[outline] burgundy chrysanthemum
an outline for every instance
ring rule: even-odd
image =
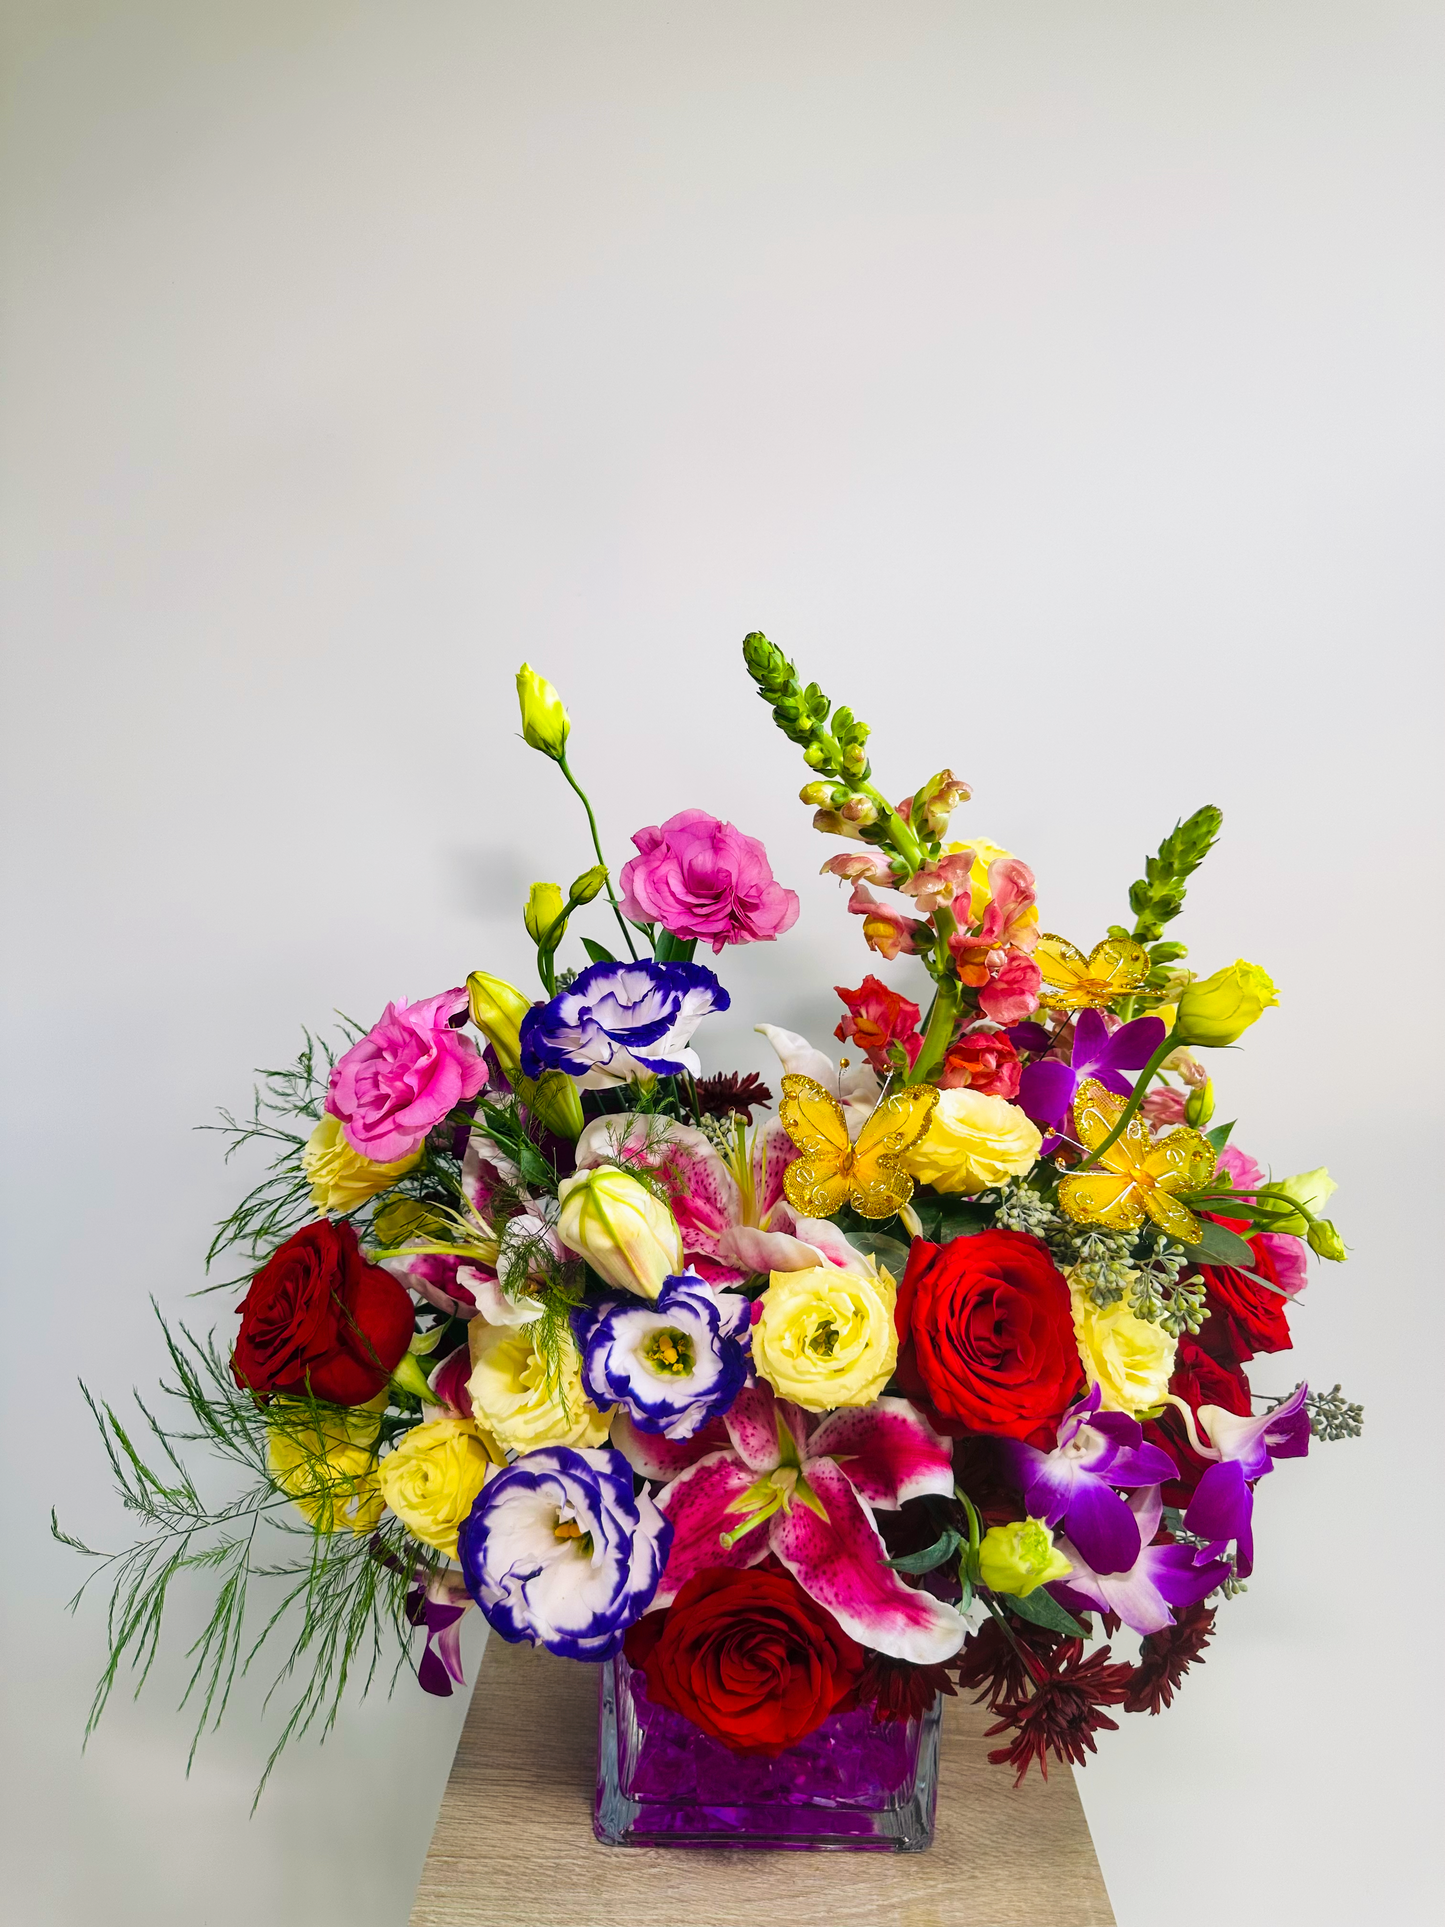
[[[977,1632],[969,1636],[960,1655],[952,1663],[961,1689],[976,1689],[975,1702],[986,1701],[991,1711],[998,1711],[1003,1703],[1025,1699],[1035,1683],[1049,1676],[1051,1658],[1065,1636],[1031,1623],[1012,1622],[1012,1641],[992,1617]]]
[[[1140,1662],[1134,1670],[1127,1698],[1122,1703],[1127,1713],[1146,1712],[1155,1715],[1170,1705],[1185,1673],[1196,1660],[1202,1663],[1203,1651],[1210,1641],[1215,1618],[1215,1611],[1199,1601],[1180,1612],[1175,1625],[1143,1639]]]
[[[1015,1785],[1020,1784],[1032,1762],[1037,1761],[1042,1777],[1047,1778],[1047,1755],[1073,1765],[1083,1764],[1087,1753],[1096,1751],[1094,1732],[1117,1729],[1117,1723],[1102,1708],[1121,1704],[1128,1695],[1134,1670],[1126,1664],[1112,1662],[1108,1645],[1084,1659],[1082,1641],[1072,1638],[1060,1641],[1047,1677],[1037,1683],[1030,1698],[1002,1701],[995,1709],[1001,1717],[985,1734],[986,1738],[1015,1729],[1009,1745],[989,1752],[989,1763],[1017,1766]]]
[[[876,1652],[869,1655],[867,1668],[854,1693],[853,1704],[859,1707],[872,1705],[874,1723],[900,1722],[921,1716],[930,1710],[940,1693],[956,1697],[956,1690],[944,1665],[916,1665],[898,1661]]]
[[[695,1089],[699,1108],[704,1115],[739,1115],[751,1124],[751,1109],[772,1102],[772,1093],[756,1073],[724,1073],[696,1080]]]

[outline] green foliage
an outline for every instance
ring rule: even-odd
[[[932,1545],[921,1551],[890,1559],[886,1563],[895,1570],[912,1575],[923,1574],[945,1564],[965,1542],[963,1536],[953,1528],[945,1528],[941,1535]]]
[[[1057,1632],[1076,1637],[1089,1637],[1088,1629],[1062,1606],[1041,1586],[1024,1597],[1010,1594],[998,1595],[1001,1603],[1016,1617]]]
[[[994,1220],[994,1210],[972,1197],[926,1193],[918,1190],[912,1200],[912,1207],[922,1225],[924,1237],[935,1243],[946,1243],[960,1236],[971,1235],[988,1228]]]
[[[1163,841],[1157,854],[1146,861],[1145,876],[1132,884],[1128,901],[1137,918],[1132,935],[1145,944],[1157,943],[1165,924],[1181,913],[1188,879],[1208,854],[1222,827],[1222,812],[1214,806],[1204,806],[1175,828]],[[1160,955],[1151,952],[1151,963],[1162,966],[1186,954],[1183,945],[1159,945]]]
[[[109,1577],[108,1662],[97,1687],[86,1732],[93,1733],[123,1666],[135,1674],[137,1694],[154,1662],[172,1584],[184,1574],[204,1571],[219,1582],[210,1618],[189,1652],[195,1663],[182,1702],[198,1709],[191,1760],[204,1732],[218,1724],[235,1684],[269,1644],[284,1652],[271,1692],[296,1675],[300,1687],[263,1773],[259,1793],[286,1744],[319,1725],[322,1737],[332,1728],[348,1684],[368,1689],[384,1657],[395,1651],[392,1679],[407,1661],[406,1592],[440,1564],[440,1555],[419,1543],[389,1514],[370,1535],[314,1531],[272,1472],[267,1453],[271,1431],[284,1431],[299,1463],[289,1477],[317,1490],[336,1477],[319,1452],[321,1425],[338,1422],[339,1409],[308,1400],[277,1401],[264,1408],[235,1386],[214,1338],[201,1342],[183,1327],[175,1335],[156,1311],[175,1380],[160,1391],[184,1409],[179,1424],[168,1424],[135,1398],[149,1437],[138,1443],[113,1409],[82,1389],[99,1427],[122,1503],[140,1525],[139,1541],[121,1554],[99,1553],[51,1522],[57,1539],[99,1564],[70,1603],[72,1610],[101,1575]],[[207,1443],[242,1482],[236,1495],[209,1501],[183,1463],[180,1447]],[[409,1420],[392,1415],[377,1417],[377,1445],[407,1429]],[[251,1587],[261,1580],[266,1617],[257,1629]]]
[[[763,698],[772,705],[773,720],[788,738],[803,749],[805,761],[817,774],[853,784],[867,781],[872,772],[864,748],[870,728],[845,707],[836,710],[828,727],[831,702],[815,682],[803,687],[792,663],[762,632],[752,632],[743,642],[744,661]]]
[[[320,1121],[330,1076],[340,1053],[328,1042],[303,1029],[303,1046],[292,1066],[258,1070],[251,1115],[238,1118],[227,1110],[220,1110],[221,1124],[197,1127],[221,1133],[231,1139],[224,1156],[227,1163],[246,1146],[261,1145],[272,1153],[265,1176],[218,1227],[206,1257],[206,1270],[223,1253],[234,1248],[255,1265],[313,1214],[309,1184],[299,1160],[313,1127]],[[343,1051],[362,1034],[361,1028],[343,1017]],[[300,1131],[286,1127],[294,1122],[305,1126]]]

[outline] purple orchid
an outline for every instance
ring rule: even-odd
[[[1252,1483],[1272,1470],[1274,1459],[1306,1455],[1311,1434],[1306,1402],[1309,1387],[1302,1383],[1291,1396],[1263,1417],[1244,1417],[1214,1405],[1201,1405],[1195,1415],[1209,1442],[1202,1445],[1190,1425],[1192,1441],[1202,1456],[1216,1460],[1202,1476],[1184,1515],[1185,1528],[1205,1541],[1196,1558],[1202,1562],[1219,1556],[1233,1539],[1237,1547],[1236,1568],[1243,1577],[1253,1569]],[[1170,1399],[1181,1408],[1188,1422],[1190,1414],[1182,1399]]]
[[[730,1406],[748,1375],[749,1300],[737,1293],[715,1292],[693,1271],[667,1278],[654,1303],[611,1299],[581,1306],[572,1312],[573,1330],[581,1352],[584,1387],[599,1406],[622,1405],[640,1430],[685,1440]]]
[[[1191,1546],[1176,1544],[1152,1545],[1162,1515],[1161,1493],[1156,1485],[1136,1492],[1129,1507],[1141,1549],[1128,1570],[1101,1574],[1086,1561],[1081,1550],[1068,1538],[1060,1540],[1060,1549],[1074,1567],[1066,1579],[1050,1584],[1048,1591],[1072,1612],[1100,1609],[1114,1614],[1134,1632],[1148,1636],[1174,1624],[1172,1609],[1191,1605],[1221,1585],[1231,1572],[1227,1562],[1216,1560],[1201,1563]]]
[[[1082,1081],[1091,1077],[1116,1094],[1127,1097],[1133,1090],[1133,1080],[1124,1073],[1142,1069],[1164,1038],[1166,1028],[1158,1017],[1137,1018],[1110,1033],[1101,1011],[1086,1008],[1076,1019],[1069,1064],[1050,1057],[1028,1065],[1022,1073],[1017,1102],[1024,1112],[1053,1135],[1046,1136],[1041,1155],[1047,1155],[1060,1141],[1058,1134],[1066,1126],[1075,1094]]]
[[[426,1628],[426,1644],[416,1673],[422,1690],[439,1697],[450,1697],[454,1684],[465,1685],[460,1650],[460,1623],[471,1603],[462,1575],[453,1568],[443,1568],[413,1586],[406,1597],[405,1614],[412,1626]]]
[[[1139,1421],[1122,1412],[1100,1412],[1101,1388],[1096,1384],[1066,1412],[1059,1426],[1056,1447],[1048,1453],[1018,1441],[1001,1442],[1022,1486],[1027,1514],[1053,1527],[1060,1524],[1096,1572],[1109,1574],[1129,1572],[1139,1557],[1141,1545],[1137,1515],[1113,1488],[1154,1486],[1177,1477],[1177,1467],[1166,1451],[1145,1442]]]
[[[951,1447],[907,1400],[885,1396],[869,1407],[837,1410],[819,1423],[760,1383],[743,1391],[725,1416],[727,1445],[719,1450],[701,1433],[685,1444],[642,1435],[614,1420],[612,1441],[647,1478],[673,1472],[656,1503],[674,1528],[671,1549],[653,1604],[665,1607],[692,1576],[712,1566],[751,1567],[773,1554],[854,1638],[885,1655],[919,1664],[938,1664],[958,1651],[969,1628],[956,1608],[905,1582],[887,1563],[888,1553],[874,1521],[873,1508],[895,1509],[923,1494],[953,1494]],[[685,1466],[678,1461],[701,1445],[704,1453]]]

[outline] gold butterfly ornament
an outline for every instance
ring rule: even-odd
[[[1075,1223],[1122,1231],[1136,1230],[1147,1217],[1176,1242],[1192,1246],[1201,1240],[1202,1224],[1175,1194],[1201,1191],[1213,1175],[1217,1156],[1205,1136],[1191,1128],[1176,1128],[1155,1143],[1144,1120],[1137,1113],[1101,1158],[1097,1169],[1071,1173],[1059,1179],[1058,1208]],[[1126,1101],[1093,1079],[1085,1079],[1075,1099],[1073,1113],[1077,1138],[1089,1155],[1106,1142],[1124,1110]]]
[[[908,1086],[882,1099],[865,1121],[855,1141],[850,1140],[845,1113],[837,1099],[814,1079],[795,1072],[783,1076],[779,1117],[801,1155],[785,1169],[783,1183],[788,1202],[805,1217],[832,1218],[846,1203],[866,1219],[886,1219],[901,1210],[912,1196],[915,1181],[902,1165],[903,1157],[928,1129],[940,1093],[931,1085]]]
[[[1043,1008],[1073,1010],[1100,1008],[1139,989],[1150,971],[1150,961],[1143,946],[1131,938],[1109,938],[1096,945],[1087,957],[1070,941],[1051,933],[1042,933],[1033,954],[1045,987],[1038,1000]]]

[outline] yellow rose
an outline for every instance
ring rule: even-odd
[[[489,1325],[479,1318],[470,1321],[469,1338],[473,1368],[467,1387],[474,1411],[503,1447],[522,1453],[550,1445],[592,1448],[606,1441],[611,1412],[603,1413],[588,1401],[582,1389],[580,1356],[568,1327],[556,1328],[557,1345],[550,1372],[548,1361],[535,1347],[539,1320],[519,1327]]]
[[[984,1535],[979,1550],[979,1571],[982,1582],[991,1591],[1025,1598],[1039,1586],[1060,1579],[1073,1570],[1071,1562],[1055,1548],[1051,1532],[1043,1522],[1032,1518],[989,1529]]]
[[[752,1357],[756,1369],[780,1395],[814,1412],[870,1404],[880,1395],[895,1367],[898,1341],[894,1318],[896,1287],[886,1270],[876,1277],[862,1276],[825,1265],[791,1272],[774,1271],[762,1300],[762,1313],[752,1332]]]
[[[387,1397],[384,1392],[365,1405],[344,1410],[312,1407],[307,1401],[278,1398],[272,1406],[268,1434],[268,1468],[277,1487],[289,1495],[318,1532],[329,1534],[346,1528],[359,1535],[374,1530],[385,1507],[378,1482],[376,1448]]]
[[[1205,1047],[1224,1047],[1232,1044],[1261,1016],[1265,1008],[1278,1003],[1276,988],[1264,968],[1241,959],[1202,980],[1191,980],[1184,985],[1179,998],[1173,1034],[1181,1043]]]
[[[1001,1098],[964,1088],[942,1091],[927,1133],[905,1157],[905,1166],[915,1178],[943,1192],[978,1192],[1003,1183],[1010,1177],[1025,1175],[1037,1161],[1043,1139],[1038,1128],[1019,1107]]]
[[[311,1184],[311,1200],[318,1212],[348,1212],[383,1190],[421,1163],[421,1149],[402,1159],[386,1163],[375,1162],[355,1151],[344,1135],[341,1120],[327,1114],[313,1130],[302,1152],[302,1166]]]
[[[493,1466],[505,1463],[505,1454],[473,1421],[448,1418],[421,1424],[409,1431],[379,1467],[379,1484],[387,1506],[418,1539],[456,1559],[459,1530]]]
[[[1077,1347],[1090,1385],[1099,1384],[1103,1408],[1132,1414],[1163,1402],[1174,1367],[1177,1340],[1153,1322],[1139,1318],[1130,1310],[1127,1296],[1104,1309],[1096,1306],[1083,1290],[1070,1286]]]

